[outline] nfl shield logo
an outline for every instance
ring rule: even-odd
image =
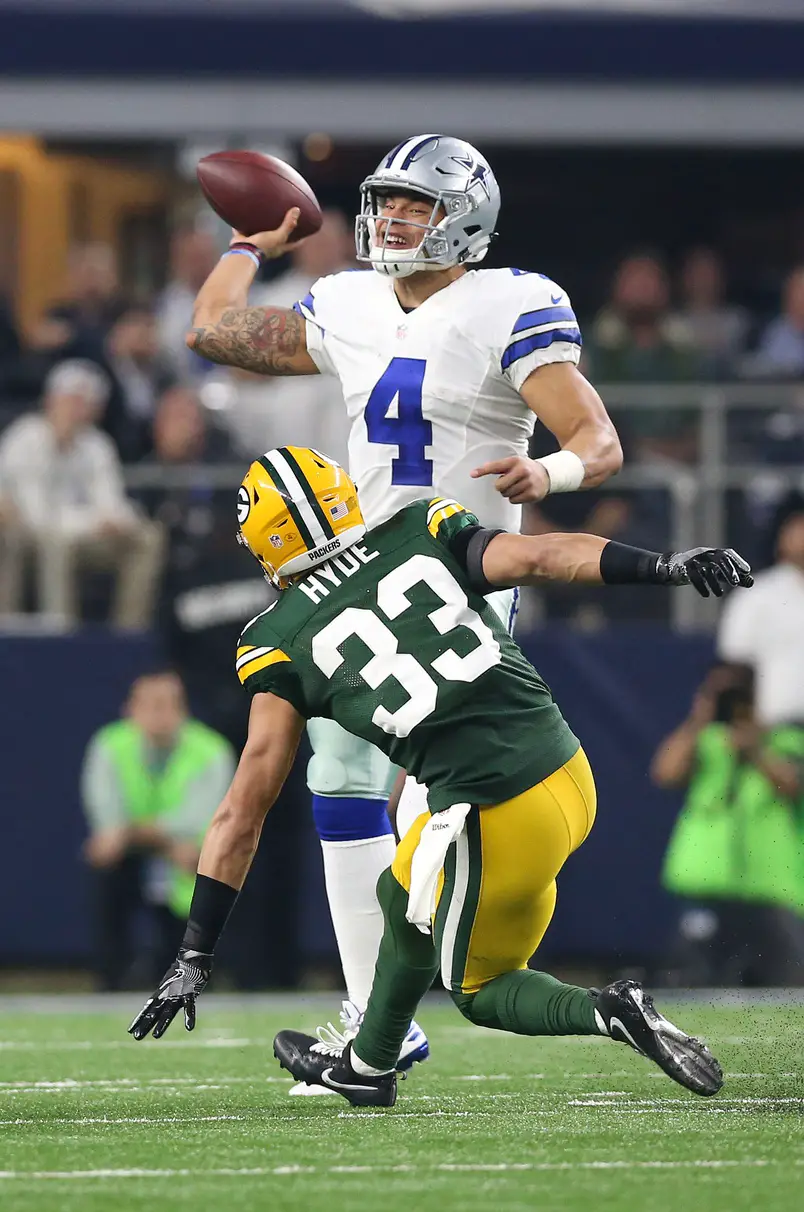
[[[398,339],[400,340],[404,339],[407,335],[407,327],[404,323],[398,326],[396,334]]]
[[[269,540],[273,547],[279,548],[283,545],[283,541],[282,537],[278,534],[273,534],[269,536]]]

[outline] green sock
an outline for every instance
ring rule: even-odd
[[[600,1035],[594,1014],[594,1002],[586,989],[563,983],[546,973],[529,970],[516,970],[494,979],[473,995],[453,994],[453,999],[466,1017],[478,1025],[525,1035]]]
[[[376,965],[372,990],[355,1045],[357,1056],[368,1065],[380,1069],[392,1069],[395,1065],[412,1017],[420,1001],[431,985],[438,969],[437,955],[432,937],[424,934],[406,920],[407,894],[388,868],[380,877],[377,887],[378,900],[383,910],[385,925]]]

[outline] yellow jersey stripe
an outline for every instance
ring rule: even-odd
[[[457,514],[466,512],[463,506],[456,503],[452,503],[444,506],[435,512],[428,525],[428,529],[433,537],[437,537],[438,531],[442,523],[448,518]]]
[[[435,512],[448,505],[454,504],[458,504],[458,502],[451,498],[436,498],[429,502],[428,508],[427,519],[428,525]]]
[[[238,647],[236,655],[238,659],[239,658],[249,652],[254,650],[255,646],[253,645],[244,645],[239,647]]]
[[[238,666],[237,671],[241,683],[245,684],[246,680],[255,673],[275,663],[282,662],[287,662],[291,659],[280,650],[275,649],[264,655],[259,655],[252,660]]]

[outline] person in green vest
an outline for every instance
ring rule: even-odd
[[[803,983],[804,977],[801,915],[804,911],[804,835],[801,828],[804,805],[804,727],[789,723],[762,731],[756,721],[752,681],[748,670],[717,664],[696,693],[689,716],[661,744],[652,762],[651,777],[660,787],[685,787],[685,800],[670,837],[661,874],[664,888],[685,900],[670,966],[675,981],[685,984],[772,985]]]
[[[97,977],[103,990],[120,988],[130,964],[128,938],[144,905],[152,919],[154,943],[136,975],[138,980],[151,980],[151,969],[160,972],[176,948],[190,904],[200,847],[205,831],[233,775],[236,760],[230,745],[221,735],[188,715],[184,687],[178,675],[167,668],[140,675],[130,690],[122,718],[100,729],[90,740],[82,765],[81,794],[89,831],[83,854],[93,870]]]

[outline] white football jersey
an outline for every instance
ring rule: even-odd
[[[320,279],[295,307],[306,320],[307,349],[321,372],[339,377],[349,420],[349,471],[358,486],[362,510],[370,528],[379,525],[407,504],[429,494],[453,497],[477,515],[485,526],[520,530],[521,510],[494,490],[495,475],[471,479],[470,470],[490,460],[526,453],[536,419],[518,392],[533,369],[550,362],[579,362],[581,343],[580,330],[566,293],[547,277],[511,269],[471,270],[408,313],[400,306],[391,280],[370,269],[344,272]]]

